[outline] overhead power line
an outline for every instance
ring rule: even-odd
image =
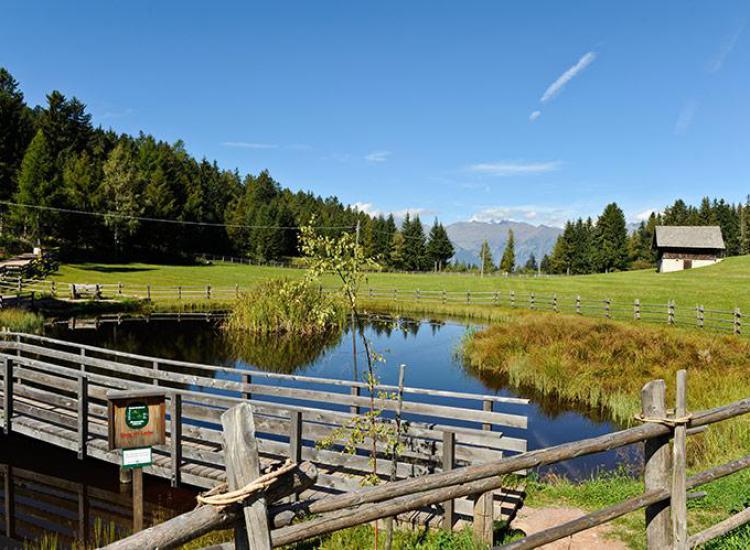
[[[18,203],[7,201],[0,201],[2,205],[63,213],[90,216],[102,218],[113,218],[127,220],[183,225],[212,227],[235,228],[258,229],[282,229],[299,230],[298,226],[253,225],[245,224],[232,224],[183,220],[179,220],[138,216],[108,212],[92,212],[73,209]],[[348,225],[344,226],[315,226],[315,229],[342,229],[355,230],[355,225]]]

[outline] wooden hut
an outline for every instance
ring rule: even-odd
[[[720,226],[657,226],[655,230],[653,246],[657,253],[657,264],[659,272],[670,272],[712,265],[720,261],[725,250],[725,246]]]

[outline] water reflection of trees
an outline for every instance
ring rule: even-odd
[[[307,367],[313,364],[329,350],[336,347],[340,342],[341,334],[337,332],[305,337],[287,334],[272,334],[266,335],[246,333],[239,334],[227,332],[224,336],[224,340],[234,357],[263,370],[287,374],[296,372],[303,367]]]

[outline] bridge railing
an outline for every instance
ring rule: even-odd
[[[366,384],[360,382],[284,374],[170,360],[110,350],[35,335],[4,333],[0,342],[0,356],[6,365],[3,386],[5,428],[77,451],[80,457],[91,456],[112,462],[120,459],[106,448],[105,398],[108,390],[162,386],[170,397],[170,438],[164,447],[156,448],[155,462],[150,473],[200,487],[211,487],[224,476],[220,416],[228,408],[239,402],[251,402],[255,408],[261,454],[268,459],[290,458],[314,462],[321,470],[315,490],[328,493],[354,490],[372,470],[369,452],[372,440],[357,442],[355,454],[341,453],[347,442],[341,428],[351,428],[354,416],[369,410],[370,402]],[[399,479],[488,461],[527,450],[523,435],[528,423],[524,399],[404,387],[402,411],[405,428],[400,436],[403,448],[398,457],[396,475]],[[394,386],[382,385],[376,389],[376,408],[383,411],[381,420],[391,423],[397,403],[380,395],[398,390]],[[390,479],[392,467],[387,442],[377,441],[377,476]],[[461,519],[473,516],[473,504],[470,499],[456,500],[455,513]],[[514,495],[500,491],[492,494],[499,513],[507,510]],[[441,507],[423,511],[425,521],[442,516]],[[338,436],[331,448],[321,448],[317,443],[330,438],[334,433]],[[183,437],[171,439],[172,430]]]

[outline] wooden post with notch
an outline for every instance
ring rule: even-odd
[[[260,467],[255,429],[253,408],[250,404],[244,403],[227,410],[221,417],[223,430],[227,482],[230,490],[236,490],[255,480],[260,474]],[[240,550],[268,550],[272,548],[267,512],[267,505],[265,496],[261,494],[256,498],[248,500],[243,507],[244,522],[235,526],[235,549]]]
[[[670,434],[646,440],[644,456],[645,466],[644,472],[645,490],[669,490],[671,486],[671,467]],[[647,542],[648,549],[657,549],[670,548],[672,544],[672,534],[670,500],[665,500],[646,507],[645,511]],[[655,380],[646,384],[641,391],[642,413],[644,418],[664,418],[666,414],[666,408],[665,399],[666,389],[664,380]]]
[[[449,471],[453,469],[454,465],[455,437],[455,433],[450,431],[443,431],[443,443],[442,468],[443,472]],[[443,502],[443,515],[442,528],[447,531],[452,531],[455,520],[455,507],[453,499]]]
[[[12,359],[6,358],[4,360],[4,383],[3,402],[4,424],[3,430],[6,435],[10,434],[12,427],[13,405],[13,364]]]
[[[89,401],[88,388],[88,379],[86,375],[82,373],[78,379],[78,402],[77,406],[78,422],[78,459],[83,460],[87,454],[88,428],[88,405]]]
[[[171,394],[170,407],[170,432],[171,454],[171,464],[172,472],[171,483],[172,487],[178,487],[181,482],[182,448],[182,395],[176,392]]]
[[[675,428],[673,444],[673,468],[671,502],[674,548],[676,550],[688,550],[686,473],[686,449],[687,429],[685,424],[679,422]],[[685,417],[687,413],[687,370],[679,370],[676,377],[676,396],[675,417],[679,419]]]
[[[473,514],[473,531],[474,539],[478,542],[491,546],[493,542],[494,532],[494,491],[489,491],[485,493],[475,495]],[[483,400],[483,410],[486,412],[492,412],[494,403],[490,400]],[[492,431],[492,423],[483,423],[481,428],[485,431]]]
[[[132,475],[133,516],[133,532],[139,532],[143,530],[144,523],[143,516],[144,509],[143,496],[143,472],[142,468],[134,468]]]

